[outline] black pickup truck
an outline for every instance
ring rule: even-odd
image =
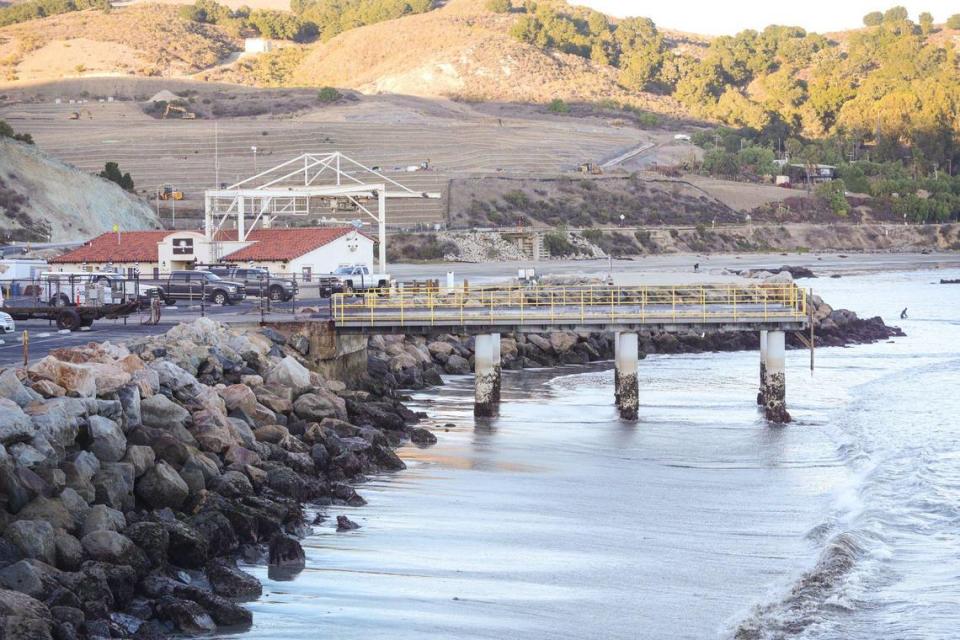
[[[172,271],[168,278],[161,280],[159,284],[159,297],[168,305],[174,304],[179,300],[204,300],[217,304],[235,304],[244,300],[246,296],[245,286],[239,282],[223,279],[213,273],[207,271],[187,270],[185,271]]]
[[[297,292],[297,286],[295,281],[291,279],[272,276],[267,269],[259,268],[249,268],[230,265],[210,265],[201,268],[204,270],[231,281],[244,284],[247,295],[262,297],[268,296],[270,300],[286,302],[294,298]]]

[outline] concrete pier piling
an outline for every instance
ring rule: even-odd
[[[474,415],[478,417],[491,417],[497,414],[499,399],[500,379],[499,338],[498,334],[480,334],[475,337],[475,396]]]
[[[619,345],[621,333],[620,331],[614,332],[614,340],[613,344],[614,348],[614,379],[615,401],[615,405],[619,410],[620,404],[619,375],[619,357],[620,349]]]
[[[763,393],[765,417],[771,422],[784,423],[790,422],[791,418],[786,408],[785,377],[785,333],[781,331],[768,331],[767,336],[767,352],[765,362],[765,383]]]
[[[637,370],[638,360],[638,335],[634,332],[621,332],[617,338],[617,345],[615,361],[615,376],[616,384],[615,395],[621,418],[625,420],[636,420],[638,416],[638,408],[639,402]]]
[[[765,405],[766,371],[766,363],[768,347],[768,330],[760,330],[760,364],[759,387],[757,398],[757,404],[761,406]]]
[[[491,337],[493,353],[494,380],[493,397],[494,402],[499,405],[501,398],[501,381],[502,377],[501,356],[501,337],[499,333],[492,333]]]

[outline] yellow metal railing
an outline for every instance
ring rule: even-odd
[[[497,324],[510,323],[563,324],[595,322],[653,323],[676,322],[692,323],[778,321],[807,321],[807,292],[794,284],[753,284],[745,285],[637,286],[633,287],[601,286],[570,286],[459,288],[448,291],[378,291],[336,294],[331,298],[331,314],[337,324],[354,326],[413,325],[447,326],[455,324]]]

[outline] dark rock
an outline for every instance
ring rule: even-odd
[[[337,531],[340,532],[358,529],[360,528],[360,525],[351,520],[345,515],[337,515]]]
[[[80,567],[83,557],[83,549],[79,540],[74,536],[62,530],[57,530],[55,535],[56,557],[56,567],[65,571],[77,571]]]
[[[165,596],[159,600],[156,607],[157,615],[172,622],[177,630],[183,633],[192,634],[208,633],[215,631],[216,625],[210,615],[194,602],[169,596]]]
[[[239,545],[236,535],[228,519],[220,512],[213,510],[208,510],[191,517],[188,522],[207,542],[211,553],[219,555],[235,552]]]
[[[407,429],[411,439],[414,444],[421,446],[426,446],[436,444],[437,440],[436,436],[427,429],[419,427],[411,427]]]
[[[217,559],[208,564],[207,569],[208,578],[214,592],[221,596],[232,598],[248,598],[257,597],[262,594],[262,586],[256,578],[237,568],[234,562],[222,559]]]
[[[168,557],[173,564],[185,568],[192,568],[202,566],[206,563],[210,552],[208,541],[194,528],[185,523],[178,521],[162,523],[166,530],[169,538]]]
[[[165,565],[167,560],[167,553],[170,542],[170,537],[167,529],[163,524],[145,521],[131,524],[122,532],[135,543],[139,548],[143,550],[148,560],[153,567],[161,567]]]
[[[4,537],[18,549],[22,557],[40,560],[51,565],[56,564],[56,539],[54,529],[49,522],[38,520],[20,520],[10,524],[4,533]]]
[[[115,463],[103,463],[92,480],[96,493],[96,501],[123,512],[131,511],[135,507],[134,488],[134,466],[128,463],[119,462]]]
[[[294,569],[303,569],[305,566],[305,554],[299,542],[293,537],[283,534],[276,534],[271,539],[269,545],[269,564],[273,566]]]
[[[146,472],[136,483],[136,493],[138,497],[154,509],[168,507],[172,509],[180,509],[189,494],[189,488],[175,469],[165,462],[161,462]]]

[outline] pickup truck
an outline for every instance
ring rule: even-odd
[[[262,297],[269,297],[270,300],[286,302],[294,298],[298,290],[296,282],[292,279],[271,276],[268,269],[239,267],[232,265],[211,265],[203,268],[204,270],[231,281],[244,284],[247,295]]]
[[[365,265],[341,265],[330,275],[338,280],[342,285],[344,292],[358,291],[362,291],[374,289],[387,289],[390,285],[390,276],[386,274],[377,274],[371,273],[369,268]]]
[[[223,279],[213,273],[207,271],[187,270],[185,271],[172,271],[168,278],[159,282],[159,296],[168,305],[174,304],[179,300],[198,300],[202,298],[215,304],[235,304],[244,300],[246,296],[245,287],[242,283]]]

